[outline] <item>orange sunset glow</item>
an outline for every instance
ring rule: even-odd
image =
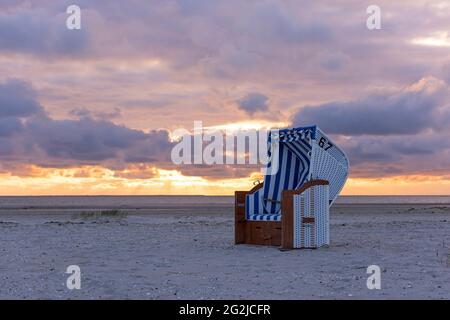
[[[62,169],[52,169],[31,167],[25,176],[6,174],[0,175],[1,182],[0,193],[4,195],[136,195],[215,195],[226,196],[233,195],[235,190],[246,190],[251,189],[253,182],[261,178],[259,172],[255,172],[248,177],[232,179],[208,179],[196,176],[186,176],[175,170],[161,170],[154,168],[145,168],[149,173],[149,178],[133,178],[133,173],[142,175],[143,169],[129,169],[118,172],[99,167],[89,167]],[[419,195],[423,194],[432,195],[450,194],[450,180],[441,177],[423,176],[395,176],[383,178],[350,178],[341,194],[346,195]],[[439,190],[435,186],[440,186]]]

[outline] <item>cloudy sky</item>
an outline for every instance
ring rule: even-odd
[[[349,156],[352,168],[344,194],[450,194],[450,0],[345,0],[341,1],[263,0],[144,0],[42,0],[36,1],[0,0],[0,195],[54,194],[231,194],[236,189],[249,189],[256,174],[255,169],[232,166],[174,166],[169,157],[174,144],[172,132],[178,128],[192,129],[194,120],[202,120],[205,126],[279,127],[317,124],[336,139]],[[71,3],[82,7],[82,30],[68,30],[66,9]],[[371,3],[381,7],[382,30],[368,30],[366,9]]]

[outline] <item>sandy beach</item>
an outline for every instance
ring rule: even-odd
[[[172,205],[114,210],[94,210],[62,208],[56,210],[28,208],[0,210],[0,299],[393,299],[433,299],[450,298],[450,206],[439,204],[416,205],[338,204],[333,206],[331,214],[331,247],[317,250],[301,250],[282,252],[274,247],[263,247],[233,244],[233,208],[231,204],[221,204],[180,206]],[[66,267],[77,264],[81,269],[81,290],[69,290],[66,286]],[[381,290],[368,290],[366,268],[374,263],[382,269]]]

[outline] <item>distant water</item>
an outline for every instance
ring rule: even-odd
[[[342,196],[337,199],[336,203],[343,204],[450,204],[450,196]]]
[[[11,209],[56,209],[60,208],[69,209],[86,208],[93,209],[98,208],[107,209],[111,208],[115,209],[136,208],[172,207],[189,206],[189,207],[202,206],[212,206],[216,205],[221,206],[232,206],[234,202],[234,198],[229,196],[45,196],[23,197],[13,197],[5,196],[0,198],[0,210]],[[336,203],[341,204],[450,204],[450,196],[343,196],[338,198]]]

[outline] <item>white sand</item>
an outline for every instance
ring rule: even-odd
[[[327,249],[281,252],[277,248],[242,245],[233,246],[233,214],[230,205],[198,208],[196,216],[182,211],[176,213],[130,210],[128,216],[110,217],[88,217],[69,211],[52,215],[28,210],[0,213],[0,298],[59,299],[135,298],[140,299],[305,299],[324,298],[328,299],[409,298],[450,298],[450,207],[442,205],[339,205],[333,206],[331,232],[332,245]],[[366,286],[366,267],[377,263],[382,269],[382,290],[368,290]],[[68,290],[65,286],[67,265],[81,266],[82,278],[82,290]]]

